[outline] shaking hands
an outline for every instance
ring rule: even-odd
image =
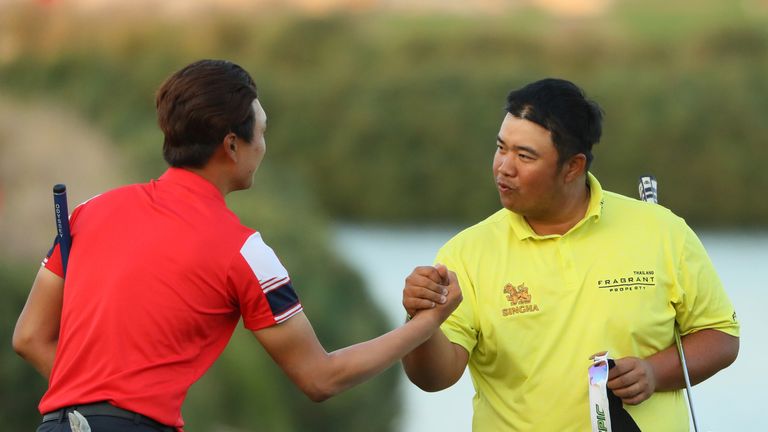
[[[402,303],[408,315],[412,317],[422,313],[430,314],[440,325],[456,309],[463,299],[458,281],[454,272],[450,271],[443,265],[438,264],[434,266],[426,266],[416,267],[406,279],[405,284]]]

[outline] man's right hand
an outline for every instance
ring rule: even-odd
[[[463,298],[456,274],[440,264],[433,267],[417,267],[406,280],[403,296],[403,305],[408,313],[414,317],[414,321],[424,319],[439,327],[458,306]],[[460,378],[468,363],[469,355],[465,348],[450,341],[438,327],[430,338],[403,358],[403,363],[406,373],[411,381],[423,390],[432,392],[444,389],[454,384]]]
[[[415,268],[411,274],[406,278],[403,293],[403,305],[408,315],[414,316],[421,311],[434,316],[438,323],[442,323],[458,306],[462,300],[461,290],[455,273],[450,271],[443,265],[439,264],[435,266],[424,266]]]

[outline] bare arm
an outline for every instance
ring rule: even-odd
[[[49,379],[55,356],[58,340],[62,306],[64,279],[43,267],[38,272],[25,305],[15,327],[12,343],[15,351],[23,358],[34,366],[43,377]]]
[[[445,302],[396,329],[374,339],[332,352],[328,354],[318,340],[310,323],[302,312],[282,324],[256,331],[254,334],[270,355],[296,385],[313,401],[322,401],[371,378],[389,367],[407,353],[426,340],[433,334],[442,322],[455,308],[461,300],[461,293],[457,283],[444,287],[448,290]]]
[[[406,374],[413,383],[423,390],[428,391],[438,391],[449,387],[457,382],[462,375],[468,363],[469,355],[464,348],[449,341],[442,331],[438,328],[427,341],[419,346],[403,358],[403,364]],[[403,292],[403,304],[409,315],[421,315],[419,311],[431,309],[435,304],[434,290],[423,289],[423,285],[429,285],[429,281],[418,284],[407,284]],[[427,279],[432,283],[438,284],[450,278],[455,279],[455,275],[444,266],[439,265],[434,268],[428,268],[417,276]]]
[[[432,392],[442,390],[455,384],[461,377],[468,363],[469,355],[464,348],[449,341],[439,328],[427,341],[415,349],[403,358],[403,364],[406,374],[413,383],[423,390]]]
[[[681,364],[676,346],[674,345],[645,359],[630,357],[616,360],[616,366],[610,372],[607,386],[627,404],[636,405],[647,399],[656,391],[667,391],[680,389],[685,387]],[[718,330],[708,329],[684,336],[682,340],[690,379],[692,385],[702,382],[728,366],[736,359],[739,348],[739,338],[727,334]]]

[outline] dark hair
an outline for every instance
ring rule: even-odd
[[[170,76],[156,92],[156,105],[159,125],[164,134],[163,155],[168,164],[174,167],[186,167],[201,168],[208,162],[217,147],[228,133],[232,132],[249,143],[253,138],[255,119],[252,103],[257,97],[256,85],[248,73],[241,67],[231,62],[220,60],[201,60],[187,66]]]
[[[593,159],[592,146],[599,142],[601,136],[603,112],[597,103],[588,99],[580,88],[571,82],[563,79],[547,78],[527,85],[511,92],[507,97],[506,112],[518,118],[528,120],[538,124],[551,132],[553,142],[558,152],[558,167],[571,157],[581,152],[587,158],[586,169],[588,170]]]

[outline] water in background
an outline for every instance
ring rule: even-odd
[[[764,287],[762,270],[768,271],[768,232],[753,233],[707,232],[699,234],[736,308],[742,328],[740,354],[735,364],[694,388],[694,399],[700,432],[768,431],[768,417],[763,414],[762,392],[768,383],[762,364],[768,356],[768,347],[765,336],[758,335],[768,327],[768,292]],[[393,326],[402,324],[405,313],[401,305],[401,295],[405,278],[416,265],[431,265],[439,247],[460,230],[456,229],[391,228],[344,225],[336,228],[335,243],[340,254],[361,273],[375,301],[385,311]],[[426,393],[411,384],[404,375],[400,391],[404,404],[398,432],[462,432],[471,430],[472,400],[474,389],[466,372],[461,380],[451,388],[437,393]]]

